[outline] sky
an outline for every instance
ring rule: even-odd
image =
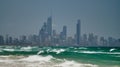
[[[57,32],[58,34],[61,30],[62,32],[62,28],[65,24],[67,27],[67,32],[68,36],[74,36],[74,35],[76,32],[76,28],[77,20],[80,19],[81,21],[81,31],[82,35],[86,33],[86,34],[93,33],[98,36],[101,37],[101,36],[108,37],[120,38],[120,0],[0,0],[0,35],[4,35],[9,34],[10,36],[17,37],[21,35],[27,35],[34,34],[38,35],[39,31],[41,28],[44,22],[46,22],[48,17],[51,16],[52,16],[53,24],[53,30],[54,28]]]

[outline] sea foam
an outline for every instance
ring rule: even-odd
[[[117,49],[113,48],[109,50],[111,52]]]
[[[3,51],[7,51],[12,52],[16,50],[14,49],[5,48],[4,50],[3,48]]]
[[[120,52],[106,52],[94,51],[73,51],[79,53],[80,53],[93,54],[120,54]]]
[[[43,56],[35,55],[31,55],[33,56],[29,56],[25,58],[20,59],[20,61],[21,61],[34,62],[45,62],[43,61],[48,62],[53,58],[53,57],[49,55],[44,57]]]
[[[65,51],[65,49],[54,49],[50,52],[56,52],[56,54],[58,54]]]
[[[80,63],[73,61],[67,61],[66,59],[66,61],[57,65],[54,66],[59,67],[99,67],[97,65],[91,64],[86,64]]]

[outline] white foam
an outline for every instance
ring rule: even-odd
[[[84,64],[73,61],[66,61],[60,64],[54,66],[56,67],[99,67],[97,65],[89,64]]]
[[[19,50],[24,51],[31,51],[32,47],[28,46],[29,47],[23,47]]]
[[[38,55],[42,53],[44,53],[44,51],[40,51],[36,54]]]
[[[65,49],[54,49],[50,52],[56,52],[56,54],[58,54],[65,51]]]
[[[45,50],[47,51],[48,54],[50,50],[50,49]]]
[[[83,53],[93,54],[98,53],[102,53],[104,52],[100,52],[90,51],[80,51]]]
[[[7,56],[1,55],[0,58],[3,57],[1,58],[6,58],[11,56],[9,55]]]
[[[115,50],[117,50],[113,48],[109,50],[111,52]]]
[[[10,51],[11,52],[15,51],[15,49],[11,49],[5,48],[7,49],[3,49],[3,51]]]
[[[15,61],[12,60],[0,60],[0,62],[11,63]]]
[[[37,62],[35,61],[40,62],[45,62],[43,61],[48,62],[53,58],[53,57],[49,55],[50,56],[45,56],[45,57],[37,55],[31,55],[33,56],[29,56],[25,58],[20,59],[20,61],[22,61],[33,62]]]
[[[90,51],[81,51],[77,53],[81,53],[94,54],[120,54],[120,52],[102,52]],[[76,50],[75,52],[77,52]]]
[[[80,49],[88,49],[84,47],[79,47],[81,48],[77,48]]]
[[[9,63],[15,62],[13,61],[15,60],[8,58],[11,56],[0,56],[0,62]]]

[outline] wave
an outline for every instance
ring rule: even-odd
[[[40,61],[44,62],[43,61],[47,62],[51,60],[53,57],[49,55],[50,56],[45,56],[45,57],[37,55],[31,55],[33,56],[29,56],[25,58],[20,59],[19,61],[23,61],[32,62],[42,62]]]
[[[36,54],[38,55],[45,52],[42,50],[41,52],[41,50]]]
[[[41,50],[37,53],[38,55],[44,53],[54,53],[59,54],[66,51],[65,49],[46,49],[48,50],[43,50],[45,51]]]
[[[88,49],[84,47],[80,47],[78,48],[74,48],[77,49]]]
[[[4,50],[3,48],[3,51],[7,51],[12,52],[16,50],[14,49],[5,48]]]
[[[46,55],[50,54],[48,55],[55,54],[70,54],[68,53],[75,54],[82,54],[80,53],[89,54],[120,54],[119,50],[115,48],[105,49],[105,51],[102,47],[102,49],[94,48],[78,47],[73,47],[63,48],[59,48],[45,47],[41,48],[43,47],[33,47],[27,46],[29,47],[23,47],[17,48],[19,47],[12,48],[8,47],[10,48],[1,48],[0,51],[0,55],[10,55],[15,54],[13,55],[18,54],[16,55],[20,54],[18,55],[22,54],[21,55],[27,54],[30,55],[28,54],[32,55],[36,54],[39,55],[46,54]]]
[[[46,56],[35,55],[25,56],[18,56],[10,55],[6,56],[2,55],[1,57],[0,55],[0,62],[4,62],[8,63],[13,62],[18,62],[16,61],[20,62],[18,61],[23,62],[45,62],[43,61],[47,62],[51,60],[52,59],[54,58],[50,55]]]
[[[117,49],[113,48],[109,50],[111,52]]]
[[[80,63],[73,61],[67,61],[66,59],[66,61],[57,65],[54,66],[57,67],[98,67],[98,65],[90,64],[86,64]]]
[[[120,52],[105,52],[93,51],[79,51],[81,52],[77,51],[73,51],[76,52],[80,53],[93,54],[120,54]]]
[[[22,67],[20,66],[24,65],[24,67],[98,67],[98,65],[86,63],[82,63],[74,61],[75,60],[70,60],[62,59],[54,58],[54,57],[50,55],[46,56],[36,55],[33,55],[29,56],[24,56],[26,57],[20,56],[15,56],[19,58],[15,59],[16,58],[11,58],[11,56],[9,56],[5,57],[7,56],[4,57],[7,58],[7,59],[0,60],[0,64],[2,61],[3,65],[4,63],[8,65],[9,66],[5,66],[7,67],[15,65],[18,67]],[[0,58],[1,59],[1,56]],[[53,59],[55,60],[52,60]]]
[[[31,51],[32,49],[32,47],[28,46],[29,47],[24,47],[20,48],[20,51]]]
[[[53,49],[48,52],[56,52],[56,54],[58,54],[65,51],[65,49]]]

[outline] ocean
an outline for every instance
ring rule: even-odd
[[[38,47],[36,46],[32,47],[34,46],[23,47],[17,46],[19,47],[13,46],[0,46],[0,67],[120,67],[120,48],[118,47]]]

